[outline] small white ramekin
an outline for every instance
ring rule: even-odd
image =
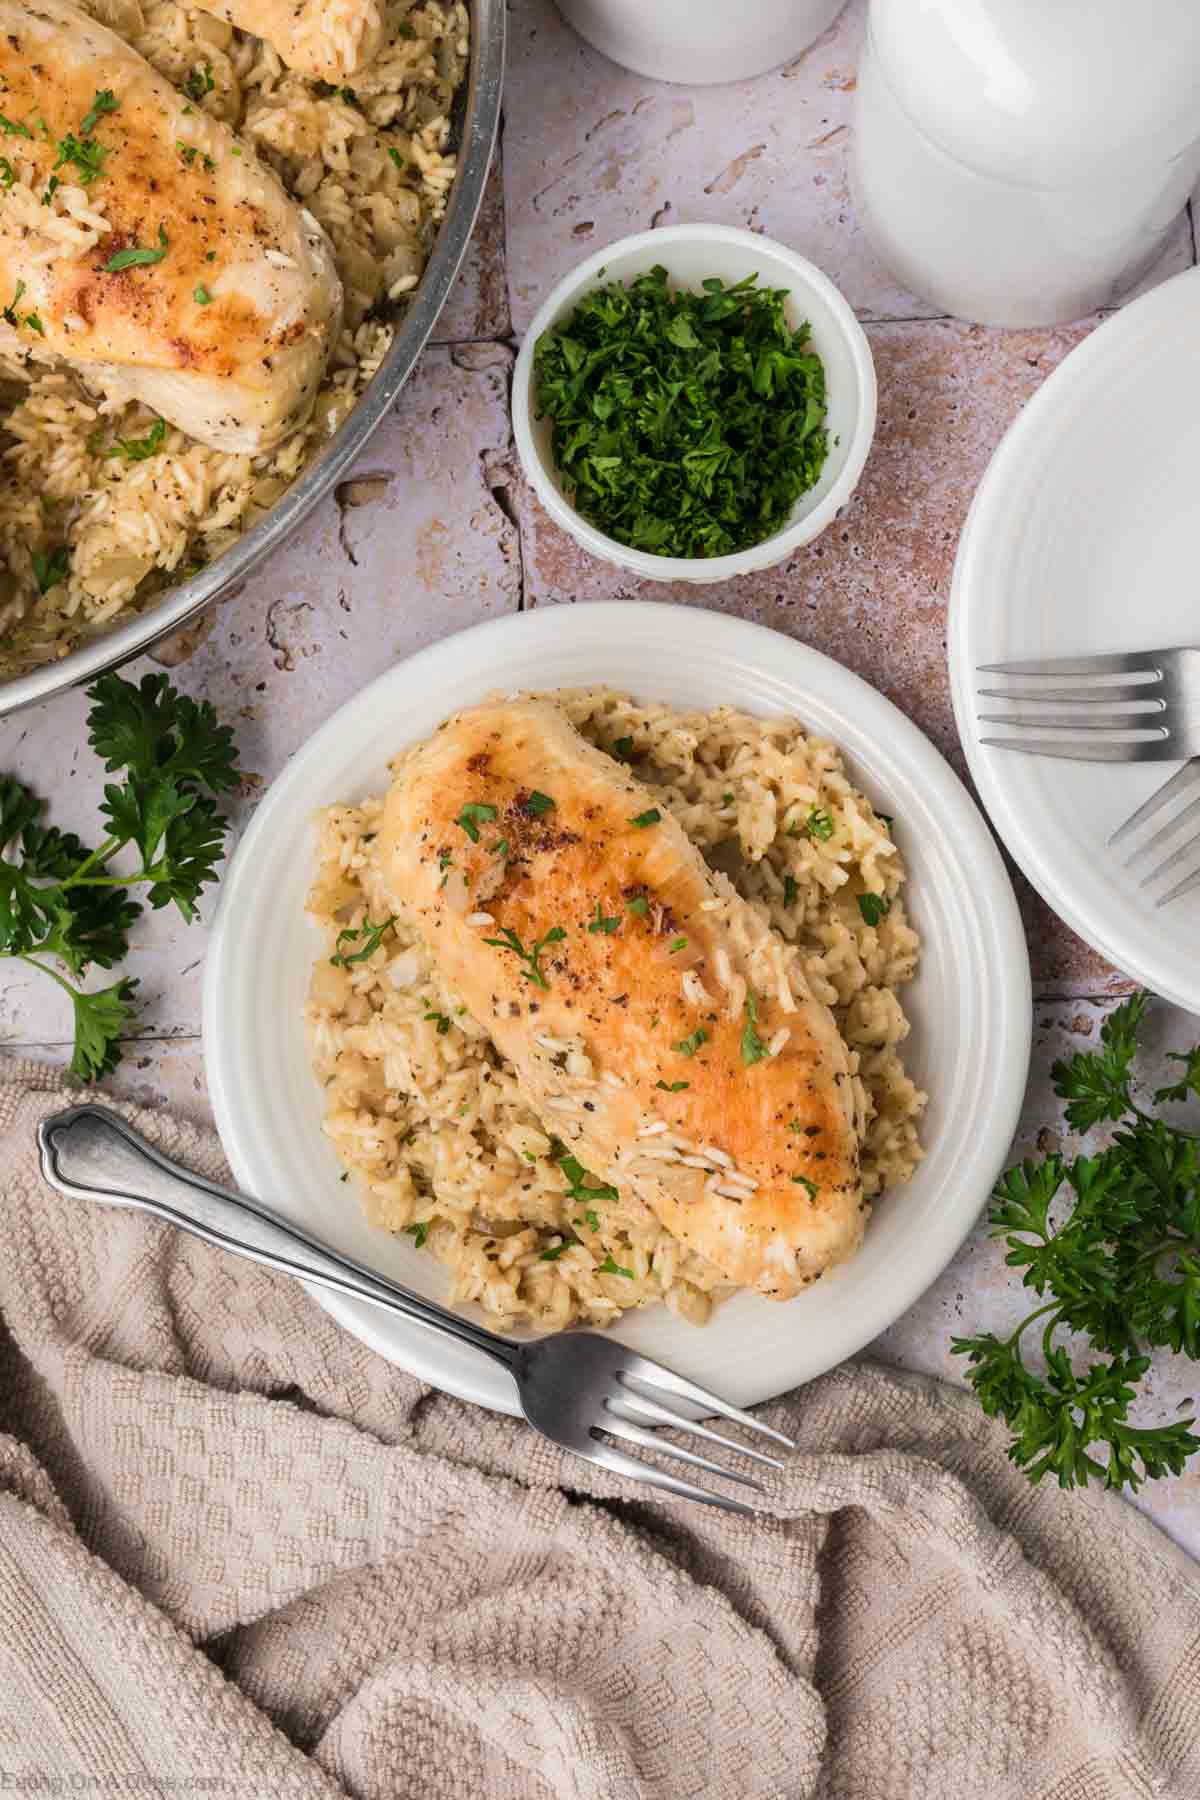
[[[525,475],[548,514],[590,554],[648,580],[710,584],[775,565],[823,532],[854,493],[873,439],[876,417],[876,378],[868,340],[849,303],[821,270],[785,246],[746,230],[709,224],[683,224],[630,236],[589,257],[554,288],[531,323],[515,364],[512,397],[514,437]],[[533,358],[537,338],[568,315],[586,292],[615,280],[627,282],[657,264],[665,265],[673,286],[699,291],[702,280],[714,276],[732,284],[755,271],[760,287],[788,289],[786,314],[793,329],[808,320],[812,343],[826,370],[829,453],[818,483],[799,498],[785,527],[763,541],[735,554],[710,558],[669,558],[630,548],[596,529],[578,513],[565,494],[551,453],[551,420],[536,417]]]
[[[616,63],[653,80],[691,84],[729,83],[754,77],[796,57],[815,41],[841,11],[846,0],[741,0],[737,5],[689,0],[587,0],[558,0],[559,11],[584,39]]]

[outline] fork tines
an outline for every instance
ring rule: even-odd
[[[1169,875],[1193,866],[1156,899],[1156,906],[1161,907],[1200,887],[1200,757],[1193,757],[1165,783],[1114,832],[1108,841],[1110,849],[1124,842],[1152,820],[1173,807],[1177,808],[1171,817],[1126,858],[1130,867],[1163,848],[1190,826],[1185,839],[1159,863],[1140,879],[1139,886],[1145,889]]]
[[[753,1477],[664,1438],[655,1425],[692,1436],[766,1468],[778,1470],[786,1466],[780,1458],[716,1430],[679,1404],[709,1414],[716,1413],[785,1448],[796,1449],[795,1442],[783,1433],[662,1366],[634,1355],[618,1377],[618,1392],[607,1397],[604,1415],[592,1433],[600,1454],[594,1458],[614,1470],[649,1482],[685,1497],[749,1514],[754,1510],[718,1492],[697,1487],[631,1457],[603,1440],[612,1438],[762,1493],[762,1484]]]
[[[1024,679],[978,690],[981,696],[1037,709],[980,714],[981,723],[1009,726],[1017,736],[983,738],[987,746],[1064,759],[1113,763],[1155,759],[1169,755],[1174,715],[1171,708],[1175,653],[1135,652],[1110,655],[1043,660],[1021,660],[980,666],[980,673]],[[1065,734],[1049,738],[1024,735],[1032,731]]]

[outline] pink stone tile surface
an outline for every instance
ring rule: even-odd
[[[462,274],[419,370],[351,476],[237,599],[154,653],[187,691],[205,695],[236,728],[248,781],[234,808],[239,828],[289,756],[345,700],[392,663],[449,632],[523,608],[642,593],[738,613],[812,644],[866,676],[916,721],[963,772],[947,691],[944,624],[957,539],[975,486],[1009,421],[1093,322],[1061,330],[997,333],[939,318],[889,278],[855,224],[845,164],[864,9],[858,0],[805,56],[757,81],[711,90],[656,85],[617,68],[573,38],[548,0],[514,0],[503,149]],[[833,528],[779,569],[702,592],[634,582],[582,556],[539,510],[516,468],[507,409],[513,348],[549,287],[586,253],[632,230],[700,217],[750,226],[797,246],[832,274],[867,323],[880,381],[879,436],[857,495]],[[138,1031],[112,1087],[141,1100],[208,1117],[199,1030],[205,928],[158,914],[139,925],[136,968],[144,987]],[[1067,1140],[1048,1070],[1056,1055],[1092,1042],[1123,981],[1018,882],[1038,991],[1030,1088],[1015,1155]],[[1021,1295],[982,1226],[939,1282],[876,1346],[890,1359],[962,1379],[947,1342],[952,1332],[1015,1323]],[[55,822],[91,834],[102,777],[82,739],[85,700],[75,693],[0,724],[0,764],[52,799]],[[68,1021],[52,983],[0,963],[0,1042],[58,1060],[67,1053]],[[1141,1503],[1200,1554],[1200,1473],[1150,1488]],[[1190,1394],[1190,1371],[1159,1358],[1151,1399],[1164,1414]],[[1193,261],[1190,218],[1182,218],[1147,286]],[[1165,1007],[1154,1014],[1160,1049],[1185,1042],[1193,1022]]]
[[[510,288],[514,328],[522,334],[543,296],[582,256],[630,233],[668,224],[704,220],[762,231],[804,253],[834,278],[863,318],[926,318],[934,310],[896,283],[877,258],[855,219],[847,178],[847,157],[865,4],[852,0],[831,28],[802,56],[763,77],[731,86],[696,88],[659,84],[619,68],[573,35],[550,0],[521,0],[511,8],[505,154]],[[1153,284],[1191,264],[1190,223],[1183,217],[1147,283]]]

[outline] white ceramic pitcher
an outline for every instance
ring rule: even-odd
[[[756,76],[799,55],[833,22],[846,0],[723,0],[556,0],[562,15],[587,42],[617,63],[651,79],[692,84],[724,83]]]
[[[974,321],[1011,326],[1057,323],[1080,317],[1116,300],[1154,262],[1200,174],[1200,0],[871,0],[867,40],[858,78],[852,176],[858,212],[881,255],[904,286],[940,309]]]

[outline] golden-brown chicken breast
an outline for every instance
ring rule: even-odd
[[[229,25],[267,40],[287,67],[335,83],[345,80],[376,55],[382,36],[382,9],[377,0],[195,0],[200,9],[226,21]]]
[[[270,448],[307,417],[341,319],[341,288],[326,237],[248,147],[160,76],[127,43],[64,0],[38,0],[36,7],[0,0],[0,350],[10,354],[62,360],[109,397],[140,400],[198,440],[219,449],[253,453]]]
[[[674,1234],[715,1263],[731,1281],[781,1299],[854,1251],[863,1236],[864,1206],[858,1169],[859,1127],[845,1046],[827,1007],[786,983],[777,940],[722,876],[713,874],[681,828],[622,766],[584,741],[552,702],[525,699],[487,704],[460,715],[399,763],[384,810],[379,849],[388,889],[416,922],[444,978],[515,1066],[532,1107],[588,1168],[616,1185],[629,1181]]]

